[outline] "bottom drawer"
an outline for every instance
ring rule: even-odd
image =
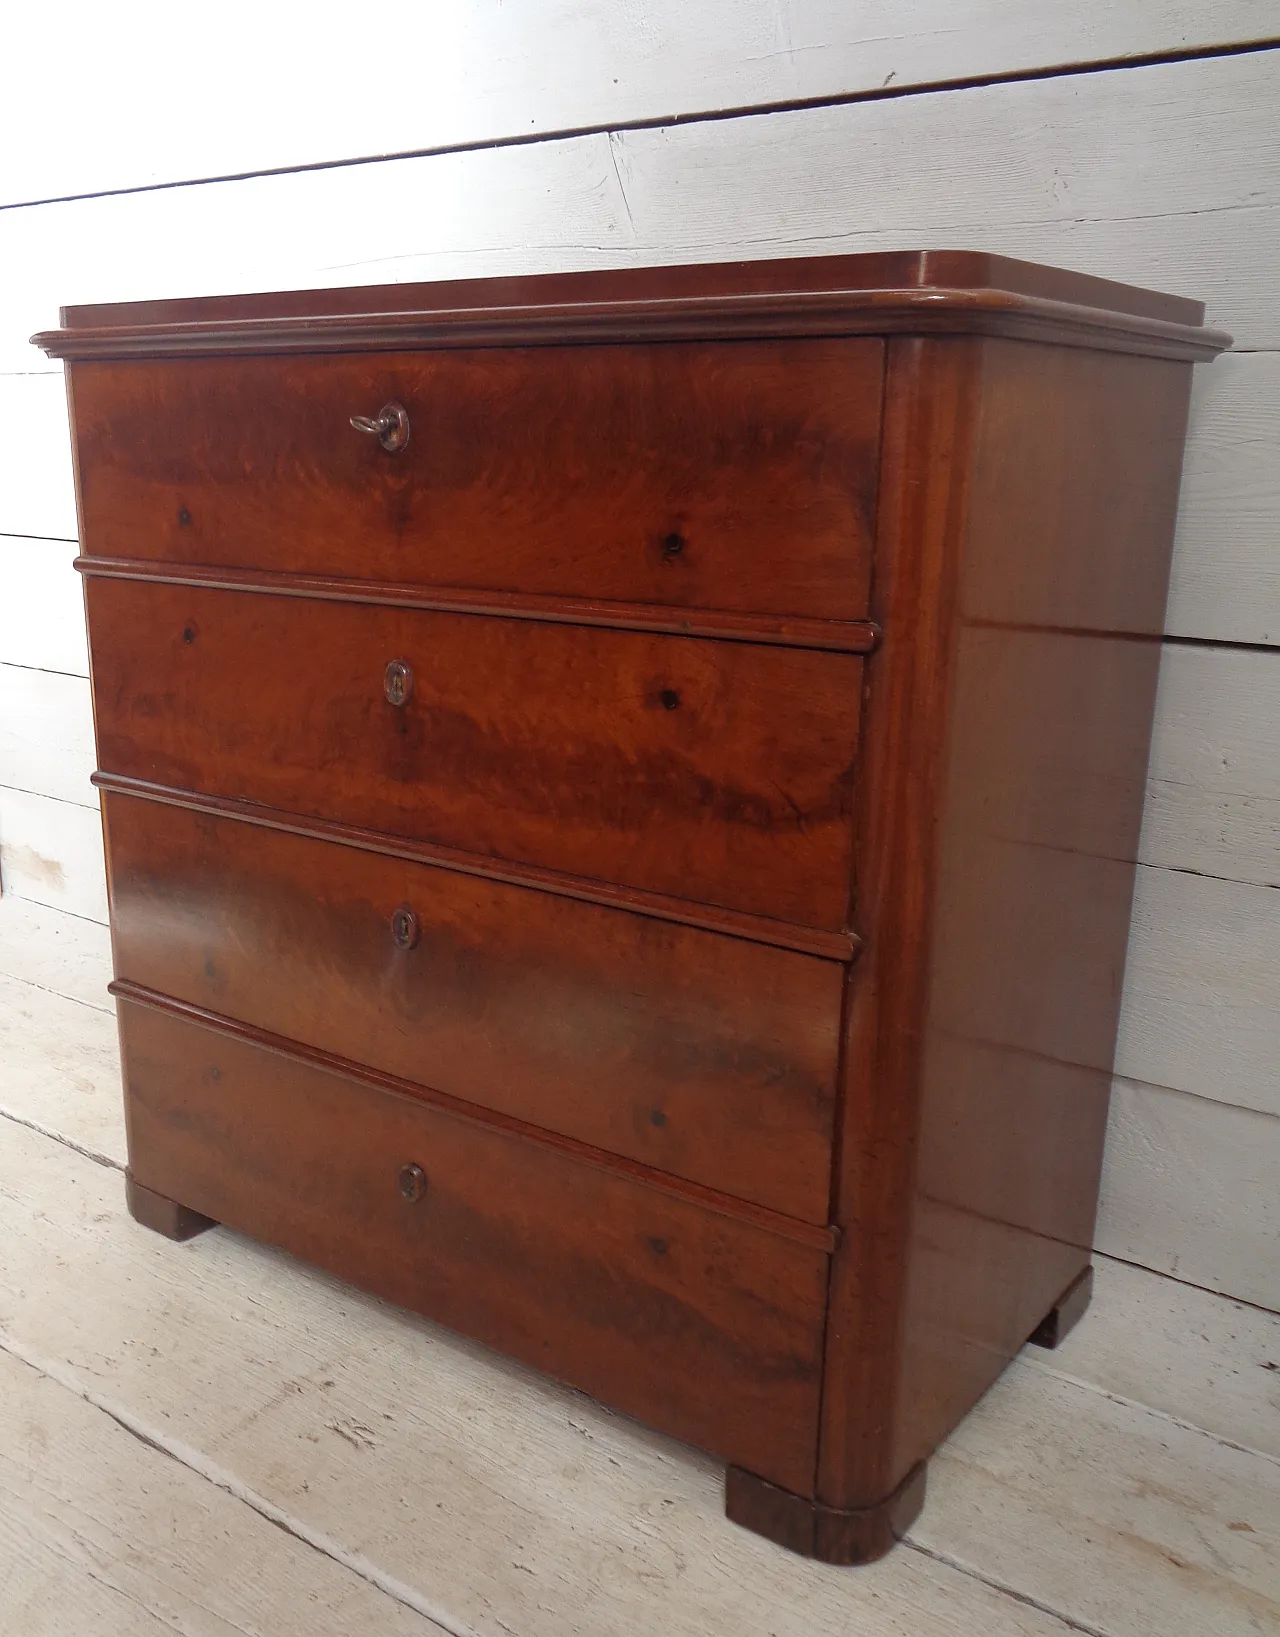
[[[487,1124],[410,1100],[167,1012],[122,998],[120,1008],[131,1172],[139,1184],[270,1243],[568,1381],[627,1412],[796,1492],[810,1492],[814,1474],[827,1253]],[[405,1199],[399,1173],[410,1164],[426,1173],[420,1198]]]

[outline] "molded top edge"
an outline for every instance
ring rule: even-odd
[[[675,334],[787,333],[786,307],[811,315],[793,333],[836,332],[844,318],[858,331],[947,328],[945,314],[956,315],[955,329],[1007,333],[1014,314],[1045,332],[1105,328],[1109,345],[1124,350],[1123,335],[1143,339],[1142,351],[1168,350],[1175,355],[1208,356],[1229,344],[1230,337],[1200,328],[1205,308],[1200,302],[1067,271],[980,252],[945,250],[897,252],[699,264],[74,306],[62,309],[63,328],[32,337],[50,355],[66,357],[167,355],[235,350],[244,352],[334,348],[433,344],[447,334],[460,344],[520,343],[538,329],[546,340],[674,338]]]
[[[792,291],[846,291],[893,288],[992,289],[1190,325],[1203,323],[1203,303],[1121,283],[982,252],[921,250],[589,271],[72,306],[61,309],[62,326],[70,329],[231,320],[554,305]]]

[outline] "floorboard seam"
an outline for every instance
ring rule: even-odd
[[[1057,1620],[1069,1631],[1082,1634],[1086,1637],[1113,1637],[1113,1634],[1098,1626],[1078,1620],[1052,1605],[1024,1593],[956,1558],[924,1545],[909,1534],[902,1538],[902,1544],[917,1553],[969,1577],[1023,1605]]]
[[[49,985],[9,972],[0,971],[0,978],[22,984],[33,989],[99,1012],[111,1017],[115,1016],[114,1006],[98,1004]]]
[[[80,1143],[30,1118],[0,1105],[0,1117],[25,1128],[75,1152],[101,1166],[122,1172],[126,1169],[124,1162]]]
[[[1280,1456],[1240,1442],[1166,1411],[1115,1392],[1100,1385],[1070,1374],[1047,1363],[1024,1354],[1017,1359],[1018,1364],[1040,1371],[1053,1378],[1106,1399],[1125,1409],[1144,1413],[1162,1421],[1210,1439],[1222,1446],[1280,1467]]]
[[[113,1403],[80,1380],[68,1366],[37,1354],[4,1330],[0,1330],[0,1349],[108,1417],[125,1432],[231,1496],[298,1541],[325,1556],[428,1621],[450,1637],[482,1637],[476,1628],[459,1622],[420,1594],[415,1588],[389,1574],[361,1554],[349,1550],[328,1535],[295,1518],[190,1445],[150,1427],[124,1407]]]
[[[1200,1283],[1172,1272],[1105,1251],[1095,1246],[1092,1255],[1178,1285],[1202,1292],[1219,1300],[1238,1305],[1274,1318],[1280,1318],[1280,1310],[1235,1294]],[[1194,1097],[1198,1094],[1177,1092],[1177,1088],[1168,1088],[1137,1080],[1129,1080],[1130,1084],[1159,1091],[1173,1091],[1177,1094]],[[1280,1118],[1278,1115],[1267,1116],[1264,1111],[1242,1109],[1241,1105],[1218,1103],[1219,1107],[1239,1109],[1244,1112],[1258,1113],[1271,1118]],[[1217,1103],[1217,1099],[1202,1098],[1202,1101]]]

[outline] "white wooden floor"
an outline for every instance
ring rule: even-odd
[[[907,1543],[869,1570],[832,1570],[793,1557],[724,1522],[717,1464],[433,1326],[389,1308],[222,1229],[177,1247],[133,1225],[123,1205],[124,1145],[104,927],[11,898],[0,902],[0,1625],[4,1637],[230,1637],[397,1637],[436,1632],[502,1637],[1040,1637],[1217,1637],[1280,1632],[1280,1317],[1102,1258],[1092,1313],[1057,1354],[1025,1353],[932,1463],[926,1507]]]

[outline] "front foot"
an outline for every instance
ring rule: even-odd
[[[1092,1292],[1093,1270],[1091,1264],[1072,1282],[1028,1339],[1029,1343],[1051,1350],[1057,1347],[1079,1321],[1088,1307]]]
[[[172,1240],[185,1242],[217,1224],[213,1220],[139,1184],[130,1173],[125,1173],[126,1201],[131,1215],[140,1224]]]
[[[926,1466],[920,1462],[891,1493],[871,1508],[841,1509],[793,1493],[738,1468],[727,1468],[725,1498],[727,1518],[798,1554],[827,1563],[847,1566],[869,1563],[885,1555],[910,1526],[921,1510],[925,1494]]]

